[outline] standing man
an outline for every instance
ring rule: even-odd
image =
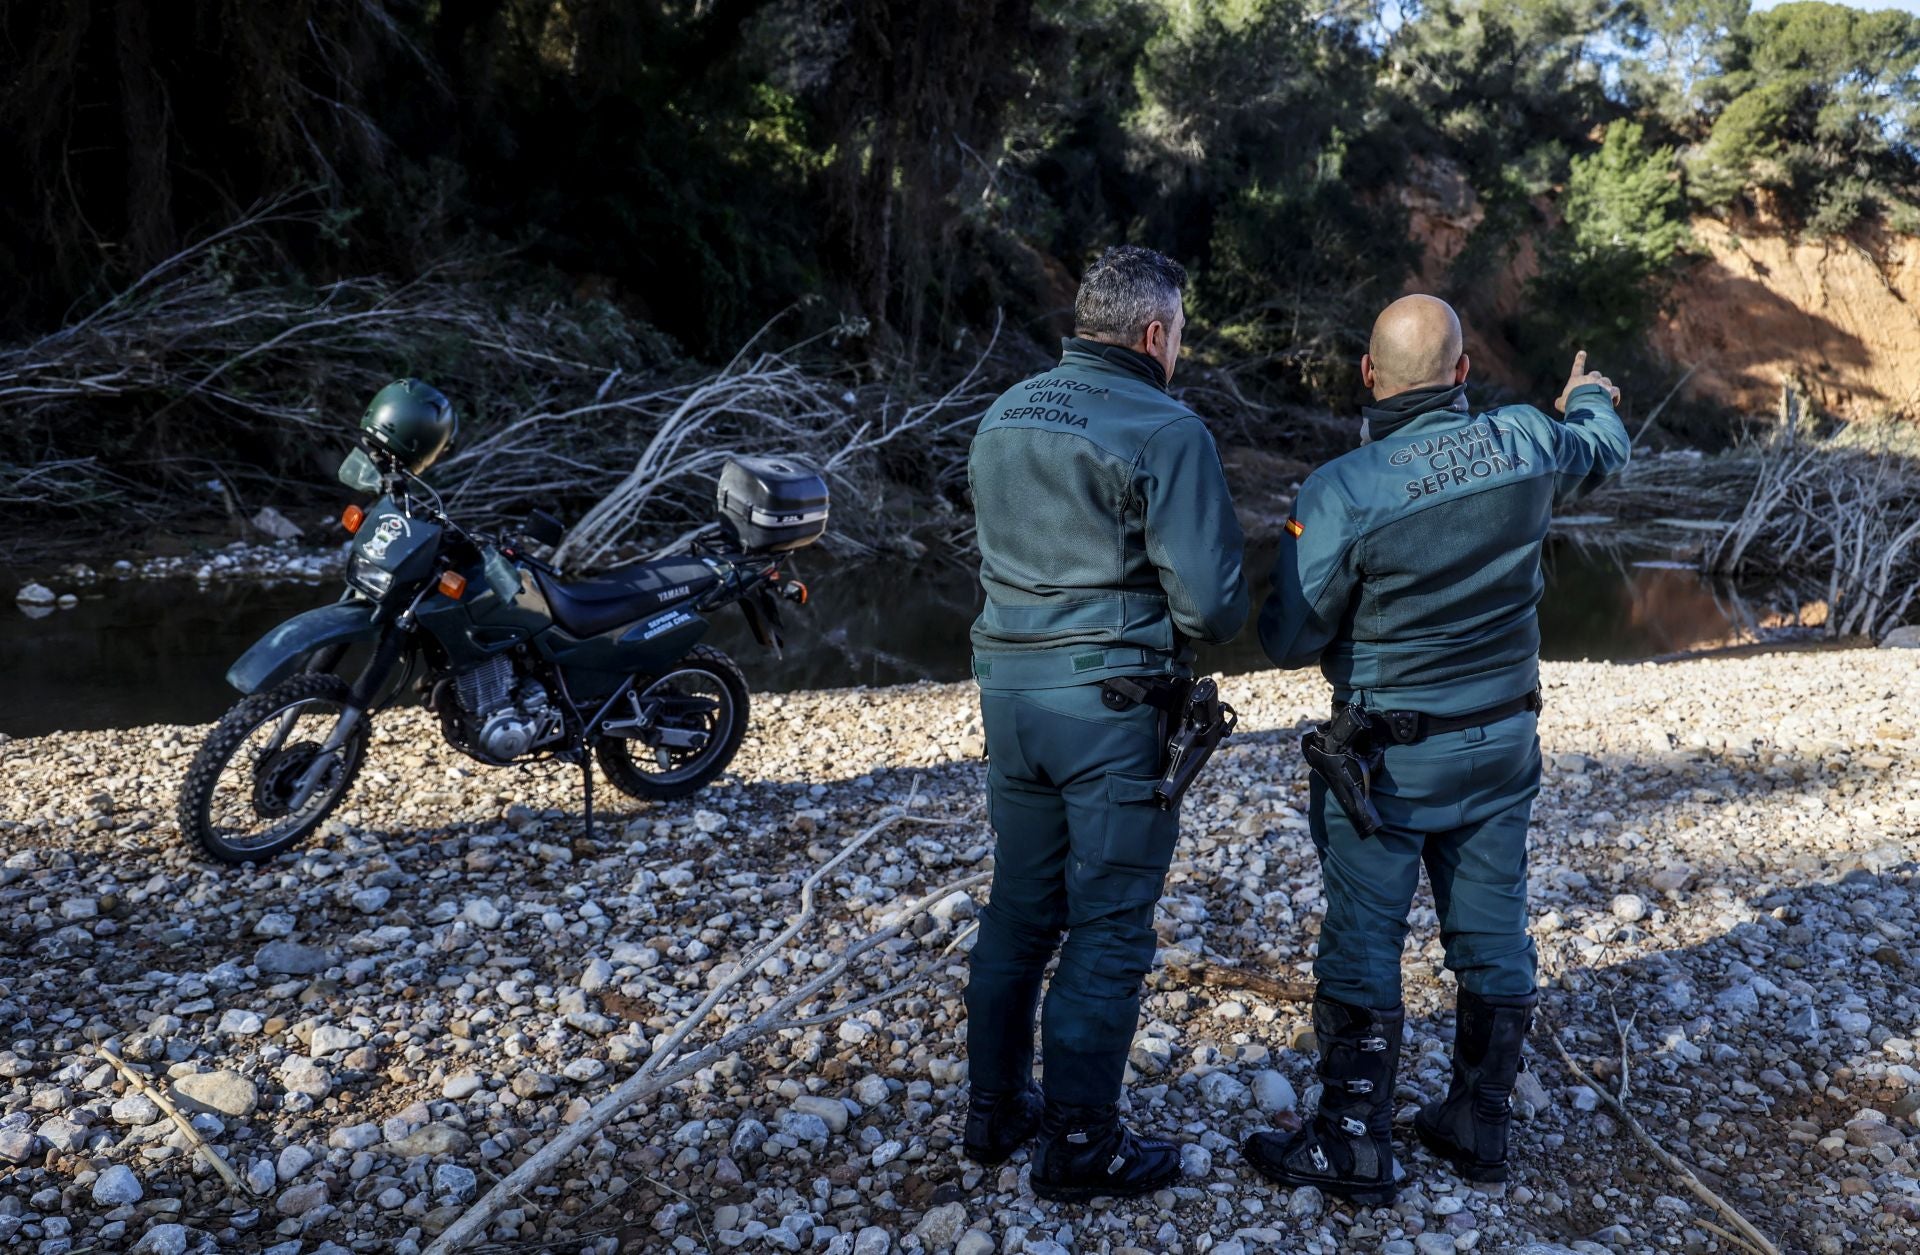
[[[1213,439],[1203,421],[1168,393],[1184,326],[1185,269],[1152,249],[1122,246],[1108,249],[1085,275],[1075,303],[1076,328],[1057,366],[1014,386],[987,410],[971,445],[969,466],[986,603],[971,632],[987,749],[990,818],[997,835],[994,881],[971,956],[967,1003],[971,1094],[964,1144],[976,1163],[1000,1163],[1037,1132],[1043,1135],[1030,1179],[1038,1197],[1068,1201],[1149,1193],[1178,1177],[1179,1147],[1131,1132],[1116,1111],[1144,978],[1156,948],[1152,918],[1177,837],[1177,813],[1159,810],[1153,798],[1167,740],[1159,709],[1139,699],[1156,678],[1189,674],[1191,641],[1223,643],[1237,634],[1249,610],[1238,527]],[[1044,1098],[1033,1080],[1034,1021],[1044,969],[1058,947],[1059,965],[1046,994],[1043,1032]]]
[[[1350,751],[1369,764],[1378,831],[1362,800],[1353,814],[1335,798],[1317,766],[1311,786],[1310,829],[1322,866],[1328,909],[1319,939],[1313,1019],[1323,1091],[1316,1115],[1296,1134],[1256,1133],[1245,1144],[1249,1161],[1269,1179],[1291,1186],[1311,1185],[1373,1206],[1394,1198],[1393,1089],[1402,1039],[1401,954],[1422,861],[1432,885],[1446,958],[1459,986],[1451,1089],[1420,1111],[1420,1140],[1474,1181],[1505,1180],[1510,1096],[1535,1000],[1535,950],[1527,932],[1527,826],[1540,781],[1537,605],[1544,588],[1540,559],[1553,505],[1591,488],[1627,465],[1630,439],[1614,407],[1619,392],[1578,354],[1557,405],[1565,422],[1521,404],[1473,415],[1464,397],[1469,365],[1455,311],[1430,295],[1393,302],[1377,319],[1360,373],[1375,402],[1364,410],[1363,446],[1319,468],[1302,485],[1258,624],[1264,650],[1283,669],[1319,663],[1334,690],[1336,718],[1316,746],[1328,750],[1356,731]]]

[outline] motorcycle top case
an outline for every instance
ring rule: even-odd
[[[775,456],[730,458],[718,478],[717,503],[721,518],[732,528],[743,548],[750,552],[778,552],[801,548],[816,542],[826,531],[829,511],[829,492],[821,474],[795,460]]]

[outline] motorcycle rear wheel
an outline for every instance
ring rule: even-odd
[[[698,730],[707,738],[701,747],[684,753],[647,745],[643,740],[609,735],[600,741],[595,752],[604,775],[620,792],[640,800],[663,801],[689,797],[706,787],[729,766],[745,736],[751,702],[746,679],[732,659],[717,649],[698,647],[657,679],[636,681],[643,701],[658,702],[663,708],[659,718],[682,730]]]
[[[178,798],[177,817],[181,832],[214,859],[229,864],[265,862],[308,836],[337,808],[361,767],[369,737],[369,721],[363,717],[355,724],[316,791],[296,810],[292,805],[293,788],[347,708],[351,690],[346,680],[332,674],[312,673],[295,676],[273,689],[242,699],[221,718],[192,760]]]

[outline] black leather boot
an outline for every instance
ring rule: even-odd
[[[1129,1198],[1147,1194],[1171,1185],[1181,1173],[1180,1146],[1168,1140],[1138,1136],[1119,1120],[1116,1106],[1076,1107],[1047,1103],[1042,1142],[1035,1156],[1029,1184],[1037,1197],[1051,1201],[1082,1202],[1101,1197]]]
[[[1268,1131],[1252,1135],[1243,1146],[1249,1162],[1269,1180],[1292,1187],[1308,1186],[1370,1206],[1391,1204],[1397,1191],[1392,1141],[1393,1093],[1404,1015],[1402,1007],[1383,1012],[1353,1006],[1317,994],[1313,1006],[1313,1022],[1320,1056],[1318,1072],[1324,1086],[1317,1111],[1302,1129],[1290,1136]]]
[[[1457,1020],[1450,1089],[1445,1098],[1423,1107],[1415,1119],[1416,1133],[1427,1149],[1453,1165],[1467,1179],[1479,1182],[1504,1182],[1508,1176],[1507,1158],[1511,1113],[1511,1096],[1517,1074],[1524,1067],[1523,1048],[1538,995],[1499,997],[1478,995],[1463,989],[1457,995]]]
[[[1044,1101],[1039,1084],[1030,1083],[1025,1089],[1008,1094],[972,1094],[962,1143],[967,1157],[982,1166],[997,1165],[1008,1158],[1038,1132],[1042,1122]]]

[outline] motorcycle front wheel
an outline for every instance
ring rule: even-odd
[[[264,862],[308,836],[337,808],[361,767],[369,737],[369,721],[359,718],[309,794],[300,799],[298,787],[348,708],[351,690],[346,680],[331,674],[310,673],[296,676],[272,690],[246,697],[222,716],[193,759],[180,792],[177,813],[180,830],[213,858],[225,863]]]
[[[735,663],[720,650],[700,646],[658,678],[636,680],[631,719],[607,721],[633,727],[624,735],[607,735],[595,750],[603,773],[618,790],[636,799],[660,801],[684,798],[700,791],[727,769],[745,736],[750,702],[747,682]]]

